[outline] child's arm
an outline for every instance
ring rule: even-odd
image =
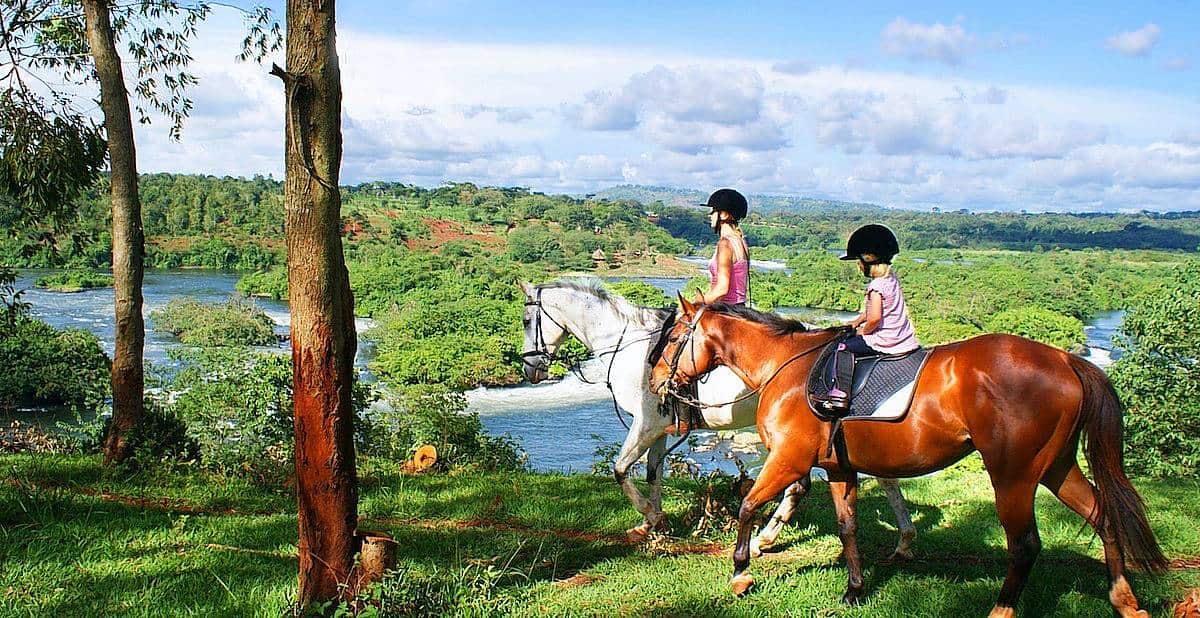
[[[861,320],[857,326],[856,324],[858,334],[862,335],[869,334],[878,328],[882,320],[882,294],[873,290],[868,292],[865,312],[860,316]]]

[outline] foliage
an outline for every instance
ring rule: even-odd
[[[1060,314],[1050,310],[1034,306],[1025,306],[1005,310],[993,316],[988,322],[987,328],[989,332],[1000,332],[1018,335],[1065,349],[1084,342],[1085,338],[1082,323],[1076,318]]]
[[[360,433],[360,449],[363,453],[396,461],[408,460],[422,445],[434,445],[438,454],[437,469],[442,471],[462,468],[486,471],[510,471],[526,469],[527,455],[513,439],[506,435],[497,437],[486,434],[477,414],[468,412],[465,396],[442,387],[416,386],[387,392],[386,405],[374,407],[364,420],[364,428]]]
[[[507,253],[509,257],[516,261],[524,263],[547,262],[560,267],[565,264],[565,254],[558,238],[545,225],[532,225],[519,228],[509,234]]]
[[[1110,369],[1110,377],[1125,402],[1126,459],[1131,472],[1161,476],[1200,476],[1200,401],[1195,395],[1200,391],[1200,337],[1197,333],[1194,315],[1200,304],[1200,263],[1193,262],[1177,268],[1160,287],[1143,295],[1126,315],[1123,327],[1129,349]]]
[[[196,462],[200,455],[200,443],[188,432],[188,427],[177,407],[148,397],[143,407],[143,413],[138,423],[127,436],[130,446],[130,455],[121,463],[133,469],[155,470],[162,467]],[[99,436],[105,435],[108,431],[107,427]],[[96,439],[97,448],[101,442]]]
[[[18,315],[7,322],[0,322],[0,410],[10,410],[18,406],[33,405],[66,405],[77,409],[95,410],[109,394],[109,360],[96,337],[85,331],[74,329],[59,330],[44,322],[22,315]]]
[[[462,616],[484,616],[514,609],[518,606],[516,600],[498,592],[505,582],[525,576],[520,570],[510,569],[508,573],[493,565],[470,564],[458,569],[439,567],[425,568],[414,566],[390,571],[355,600],[369,608],[357,615],[369,617],[375,616],[436,617],[453,615]],[[339,609],[338,615],[344,612],[348,615],[354,614],[345,602]]]
[[[75,452],[73,445],[62,437],[45,431],[33,426],[14,420],[6,427],[0,425],[0,453],[27,453],[31,454],[70,453]]]
[[[287,279],[286,269],[276,268],[265,271],[260,271],[243,275],[239,278],[236,284],[237,291],[246,297],[261,297],[276,300],[286,300],[288,296]]]
[[[279,341],[274,331],[275,323],[263,310],[251,302],[233,296],[226,303],[216,304],[203,303],[191,297],[172,299],[165,307],[151,312],[150,317],[156,330],[170,333],[178,337],[184,344],[196,346],[260,346],[273,345]]]
[[[658,288],[644,281],[634,280],[621,280],[607,283],[605,287],[636,305],[654,307],[661,307],[673,304],[675,300],[670,298]]]
[[[75,292],[90,289],[109,287],[113,286],[113,278],[110,274],[84,270],[69,270],[49,274],[39,277],[34,284],[39,287],[62,292]]]
[[[277,480],[291,473],[293,434],[291,390],[292,371],[290,358],[281,354],[253,353],[238,349],[172,349],[172,358],[184,364],[174,375],[163,381],[161,389],[173,393],[169,412],[186,423],[188,435],[199,445],[201,466],[216,472],[260,480]]]
[[[5,88],[0,96],[0,224],[11,233],[49,221],[51,228],[62,228],[71,220],[73,200],[96,181],[106,160],[107,152],[101,129],[92,119],[76,112],[61,99],[50,103],[18,84],[19,87]],[[0,21],[9,22],[10,9],[7,4],[0,12]],[[9,38],[7,27],[0,40]]]

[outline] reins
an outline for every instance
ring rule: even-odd
[[[687,333],[676,349],[669,364],[671,371],[668,381],[668,393],[684,404],[702,408],[719,408],[735,404],[760,394],[764,388],[790,364],[828,345],[828,341],[818,344],[790,357],[772,372],[770,376],[758,386],[746,393],[730,401],[717,404],[708,404],[693,398],[689,397],[675,389],[675,378],[679,371],[678,361],[682,355],[683,348],[690,343],[702,315],[707,307],[703,305],[688,325]],[[692,345],[693,367],[695,367],[695,351]]]

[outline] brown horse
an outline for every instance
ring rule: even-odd
[[[691,381],[719,364],[726,365],[760,393],[756,426],[769,454],[759,477],[740,506],[732,585],[735,595],[743,595],[754,581],[749,574],[751,520],[760,507],[818,466],[827,470],[848,569],[848,587],[842,601],[854,604],[864,591],[856,534],[857,472],[885,478],[914,477],[944,468],[978,449],[995,491],[997,513],[1008,538],[1008,572],[991,616],[1011,616],[1041,546],[1034,513],[1036,485],[1043,484],[1094,528],[1102,541],[1110,584],[1109,599],[1121,616],[1144,616],[1124,574],[1126,560],[1143,569],[1160,570],[1167,565],[1149,526],[1143,504],[1122,469],[1122,408],[1106,375],[1089,362],[1053,347],[1012,335],[986,335],[934,348],[916,385],[910,411],[899,422],[852,422],[844,424],[845,460],[839,460],[838,449],[826,456],[831,426],[815,417],[806,400],[807,376],[822,349],[839,335],[836,329],[808,331],[798,322],[724,303],[693,305],[681,297],[681,315],[650,378],[655,392],[665,393],[676,384]],[[1085,452],[1097,484],[1093,487],[1080,470],[1075,456],[1081,434],[1086,435]]]

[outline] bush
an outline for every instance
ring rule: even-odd
[[[238,349],[202,348],[190,350],[172,350],[172,358],[183,363],[174,376],[162,385],[162,389],[173,394],[174,400],[169,406],[171,415],[184,421],[189,436],[198,445],[201,465],[207,469],[226,474],[247,475],[258,481],[278,481],[291,474],[293,446],[292,373],[290,357],[281,354],[253,353]]]
[[[1200,388],[1200,337],[1195,326],[1193,314],[1200,305],[1200,264],[1193,262],[1178,269],[1161,287],[1138,298],[1125,318],[1123,330],[1128,339],[1124,345],[1129,350],[1110,369],[1110,377],[1126,405],[1125,425],[1126,463],[1130,472],[1159,476],[1200,476],[1200,398],[1195,397]]]
[[[185,344],[204,347],[219,346],[273,345],[279,342],[274,330],[275,323],[264,311],[251,302],[234,297],[224,304],[207,304],[192,298],[173,299],[164,308],[151,312],[150,317],[154,324],[155,330],[168,332],[176,336]]]
[[[49,274],[38,278],[35,282],[36,287],[48,289],[52,291],[65,292],[77,292],[89,289],[112,287],[114,278],[110,274],[84,270],[70,270]]]
[[[494,437],[486,434],[477,414],[468,412],[464,394],[437,387],[408,387],[387,398],[387,404],[373,409],[360,435],[360,449],[363,453],[399,461],[408,460],[421,445],[433,445],[438,451],[437,469],[463,468],[485,471],[513,471],[526,469],[527,455],[509,435]]]
[[[90,333],[75,329],[59,330],[44,322],[21,315],[8,322],[0,320],[0,410],[10,410],[18,406],[66,405],[78,409],[97,409],[107,397],[110,389],[110,362],[96,337]]]
[[[133,468],[150,469],[158,468],[160,464],[189,463],[197,461],[200,455],[200,445],[190,434],[188,427],[176,408],[163,402],[147,397],[141,421],[129,434],[130,456],[125,463]]]
[[[1038,307],[1026,306],[1002,311],[991,318],[988,323],[988,331],[1007,333],[1021,336],[1064,349],[1083,343],[1085,338],[1082,322],[1076,318]]]
[[[241,276],[235,285],[238,292],[247,297],[263,297],[275,300],[286,300],[288,295],[287,280],[287,273],[285,268],[276,268],[269,270],[252,273]]]
[[[673,304],[674,300],[670,298],[655,286],[640,280],[623,280],[606,283],[606,287],[614,293],[620,295],[630,302],[636,305],[655,307],[661,307]]]

